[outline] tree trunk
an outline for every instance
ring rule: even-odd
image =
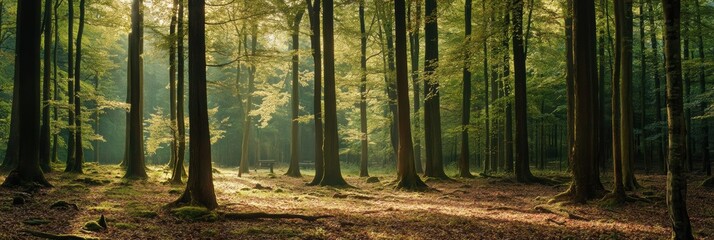
[[[177,86],[176,90],[177,94],[176,102],[177,130],[178,136],[177,159],[172,172],[171,182],[179,185],[182,181],[182,176],[186,175],[186,171],[184,167],[185,147],[185,129],[184,106],[184,61],[184,7],[184,0],[178,0],[177,46],[178,55],[177,63],[178,61],[177,72]]]
[[[79,26],[77,35],[76,58],[75,70],[74,93],[75,100],[74,111],[76,116],[75,121],[75,139],[74,160],[71,172],[76,173],[83,173],[82,166],[84,160],[82,130],[81,108],[82,102],[79,95],[81,88],[80,86],[82,50],[82,40],[85,22],[85,0],[80,0],[80,9]]]
[[[367,50],[367,36],[365,23],[364,0],[360,0],[359,5],[359,12],[361,40],[361,55],[360,62],[361,72],[360,95],[360,120],[361,142],[360,177],[369,177],[368,168],[368,150],[367,107],[366,102],[367,86],[367,58],[366,54]]]
[[[699,0],[695,0],[695,8],[697,25],[699,30],[697,38],[699,63],[699,80],[700,94],[706,94],[706,82],[705,55],[702,30],[704,29],[704,25],[702,24]],[[708,176],[712,176],[712,170],[709,152],[709,124],[707,119],[702,119],[700,126],[701,126],[702,138],[700,141],[700,146],[702,153],[701,157],[704,170]],[[703,101],[699,106],[702,113],[706,112],[707,103]]]
[[[59,34],[59,24],[58,26],[59,18],[58,9],[61,2],[57,1],[54,6],[54,44],[52,56],[53,56],[53,86],[54,102],[60,102],[59,96],[58,80],[58,58]],[[51,156],[50,158],[52,162],[58,162],[58,133],[54,133],[52,137],[52,145]],[[58,123],[59,119],[58,112],[59,109],[55,106],[53,110],[53,121]]]
[[[40,58],[41,16],[41,0],[24,0],[18,2],[17,10],[16,47],[16,55],[17,77],[23,80],[18,81],[20,110],[18,121],[30,124],[20,124],[19,129],[22,134],[18,135],[19,153],[17,167],[11,171],[1,186],[39,185],[47,188],[52,186],[45,178],[39,164],[40,106]]]
[[[679,0],[662,0],[665,26],[665,40],[664,45],[667,91],[666,96],[668,100],[667,108],[668,130],[668,158],[667,193],[666,198],[669,212],[669,216],[673,226],[672,239],[694,239],[692,232],[686,205],[687,182],[686,177],[682,174],[683,164],[686,152],[685,145],[686,137],[686,133],[683,109],[683,99],[680,42],[680,12],[681,4]],[[698,4],[698,0],[694,3]]]
[[[145,170],[143,135],[143,36],[143,0],[133,0],[132,5],[132,37],[131,41],[133,45],[130,52],[131,65],[130,78],[130,96],[131,106],[130,110],[129,139],[129,149],[126,161],[126,173],[124,178],[135,179],[145,179],[148,177]]]
[[[244,123],[243,128],[243,133],[241,157],[240,161],[239,176],[243,173],[249,173],[249,143],[251,138],[252,118],[250,115],[252,108],[252,97],[254,89],[255,72],[256,70],[255,61],[252,57],[255,57],[257,49],[257,26],[254,24],[251,31],[251,58],[251,66],[249,70],[248,88],[246,95],[246,111]],[[247,55],[248,49],[247,38],[244,34],[244,44],[245,52]]]
[[[68,1],[68,28],[67,57],[68,95],[68,135],[68,140],[66,141],[67,147],[67,156],[65,172],[70,172],[74,166],[75,154],[75,142],[76,144],[75,135],[75,117],[73,108],[75,99],[74,86],[74,63],[75,65],[74,56],[74,42],[73,38],[74,32],[74,1]]]
[[[325,156],[324,163],[324,170],[323,177],[320,183],[321,186],[343,186],[347,184],[341,175],[339,153],[339,139],[337,129],[336,98],[335,73],[334,38],[334,8],[333,0],[325,0],[323,3],[323,24],[325,76],[324,82],[325,102],[325,133],[324,152]]]
[[[45,0],[44,22],[44,26],[43,67],[42,104],[42,123],[40,131],[40,136],[39,159],[42,170],[46,173],[52,171],[50,153],[50,108],[49,104],[50,98],[51,65],[52,25],[52,10],[52,0]]]
[[[574,145],[575,127],[574,123],[575,121],[575,104],[574,75],[575,75],[573,50],[573,33],[572,28],[573,18],[572,14],[573,6],[572,0],[567,0],[566,7],[565,31],[566,41],[566,63],[567,67],[566,74],[566,96],[567,100],[566,121],[567,122],[566,139],[567,148],[566,153],[568,161],[568,169],[572,170],[573,159],[574,155],[572,153]]]
[[[171,11],[171,16],[169,34],[169,97],[170,115],[172,139],[170,145],[170,157],[168,167],[171,169],[175,168],[177,157],[177,150],[178,137],[176,123],[176,112],[177,110],[176,99],[176,44],[177,38],[176,33],[178,0],[173,0],[173,5]]]
[[[527,120],[526,68],[525,57],[523,46],[522,16],[523,10],[523,0],[513,0],[512,4],[513,44],[515,86],[516,140],[516,160],[515,169],[516,177],[519,182],[531,182],[534,178],[529,169],[529,160]]]
[[[406,17],[404,0],[395,0],[395,6],[396,54],[396,69],[398,104],[399,123],[398,126],[399,133],[398,168],[398,175],[396,185],[396,189],[405,189],[412,190],[425,188],[426,186],[419,177],[416,172],[413,151],[410,117],[408,80],[406,26],[405,21]]]
[[[212,174],[211,150],[208,115],[206,85],[206,64],[205,23],[205,0],[191,0],[188,5],[189,13],[189,97],[191,100],[189,104],[190,137],[191,135],[190,148],[190,157],[189,174],[186,189],[182,195],[174,204],[178,206],[181,205],[200,205],[212,210],[218,207],[214,190]]]
[[[459,177],[472,178],[473,176],[470,172],[469,163],[470,159],[469,154],[469,134],[468,134],[470,122],[471,106],[471,81],[470,60],[470,56],[467,49],[466,52],[463,69],[462,96],[462,111],[461,122],[462,126],[461,135],[461,149],[459,161]],[[471,22],[472,0],[466,0],[464,11],[465,9],[464,19],[466,44],[470,43],[472,29]]]
[[[308,9],[310,21],[310,27],[312,32],[311,37],[311,45],[313,53],[314,71],[314,94],[313,98],[315,131],[315,175],[312,181],[309,185],[318,185],[322,179],[324,171],[324,158],[323,141],[324,143],[322,108],[322,57],[320,31],[320,13],[321,5],[320,0],[307,0],[308,4]]]
[[[482,168],[482,172],[485,174],[491,171],[490,156],[491,156],[490,119],[489,89],[489,60],[488,43],[489,37],[485,36],[483,40],[483,51],[484,55],[483,62],[484,89],[484,102],[485,122],[484,120],[485,128],[485,150],[485,154]],[[484,13],[484,22],[489,25],[493,22],[487,18]],[[486,1],[482,1],[482,11],[486,13]]]
[[[418,115],[421,103],[420,94],[421,93],[419,79],[420,78],[419,71],[420,40],[421,10],[421,0],[415,0],[415,15],[414,26],[411,26],[412,21],[408,21],[408,29],[412,29],[409,32],[411,54],[412,78],[412,82],[414,109],[415,129],[419,129],[421,126],[421,120]],[[416,172],[421,174],[423,171],[421,155],[421,146],[422,138],[417,136],[414,141],[414,153]],[[411,9],[409,6],[412,1],[407,2],[408,10],[408,17],[411,18]]]
[[[623,166],[623,160],[627,159],[627,155],[622,154],[624,146],[620,142],[624,140],[622,130],[623,113],[621,103],[623,103],[623,99],[620,95],[624,93],[621,89],[621,79],[624,83],[627,74],[623,72],[627,69],[626,65],[631,64],[631,60],[629,63],[622,63],[629,60],[625,57],[631,49],[627,50],[628,40],[632,39],[627,37],[628,33],[626,14],[627,9],[625,1],[616,1],[614,2],[615,10],[615,20],[616,32],[615,61],[614,72],[621,74],[612,76],[612,83],[611,87],[612,95],[611,101],[612,141],[612,152],[614,172],[614,184],[612,193],[606,197],[617,203],[622,203],[626,200],[625,190],[623,184],[624,177]]]
[[[622,171],[623,184],[626,190],[632,190],[637,189],[638,185],[634,176],[633,143],[633,128],[632,124],[633,118],[632,78],[633,64],[633,56],[632,52],[633,46],[633,4],[632,0],[625,0],[621,3],[622,19],[622,35],[621,45],[622,47],[620,77],[620,108],[620,127]]]
[[[653,53],[652,60],[653,68],[655,69],[653,72],[654,76],[655,88],[655,105],[657,125],[660,125],[664,120],[662,116],[662,105],[661,101],[662,97],[662,90],[660,80],[660,72],[659,55],[660,51],[658,45],[658,40],[656,35],[657,31],[651,31],[650,39],[651,43],[651,48]],[[665,155],[664,151],[665,147],[665,141],[662,137],[657,140],[658,148],[657,147],[658,156],[663,167],[661,169],[665,170]],[[651,1],[652,0],[648,0],[650,4],[649,3],[650,24],[653,30],[658,28],[655,26],[653,5]],[[664,128],[657,128],[660,133],[664,133]]]
[[[648,135],[646,126],[647,124],[647,104],[646,93],[647,85],[646,87],[647,73],[647,60],[645,52],[645,38],[644,5],[646,0],[640,0],[640,6],[639,10],[640,14],[639,18],[640,44],[640,61],[641,65],[640,74],[640,96],[641,106],[642,112],[640,118],[641,131],[640,135],[640,144],[641,158],[645,166],[645,171],[648,172],[648,164],[647,153],[649,150],[649,146],[647,138]]]
[[[593,126],[593,120],[597,117],[594,113],[597,107],[593,95],[597,88],[596,50],[595,32],[596,30],[594,1],[572,1],[573,11],[573,37],[574,97],[575,106],[574,129],[574,144],[572,152],[572,159],[573,181],[568,190],[554,198],[554,201],[569,201],[581,203],[599,196],[602,186],[599,180],[599,176],[592,176],[597,168],[596,153],[596,130]]]
[[[292,48],[293,52],[292,61],[292,85],[291,108],[292,112],[291,131],[291,158],[289,167],[285,175],[292,177],[301,177],[299,166],[300,151],[299,136],[299,124],[298,120],[299,116],[299,101],[300,103],[299,94],[299,36],[300,24],[304,12],[301,8],[296,14],[292,23]]]
[[[428,20],[425,24],[425,64],[424,68],[425,88],[425,128],[426,150],[427,155],[426,162],[425,176],[443,179],[448,179],[444,171],[443,164],[441,126],[439,80],[432,77],[437,69],[439,56],[438,43],[437,0],[425,0],[425,13]]]

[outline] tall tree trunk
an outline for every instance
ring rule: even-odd
[[[620,126],[622,172],[623,183],[626,190],[632,190],[637,189],[638,185],[634,176],[633,143],[633,128],[632,124],[633,118],[633,109],[632,86],[633,79],[632,75],[633,69],[633,0],[624,0],[621,4],[623,17],[622,20],[622,47],[620,76],[621,74],[620,85]]]
[[[639,18],[640,46],[640,61],[641,65],[640,74],[640,96],[641,106],[642,112],[640,118],[641,131],[640,144],[641,158],[645,166],[645,171],[647,172],[649,168],[648,167],[649,162],[647,154],[649,151],[649,146],[647,138],[648,134],[646,126],[647,124],[647,102],[646,93],[647,85],[646,87],[647,73],[647,60],[645,52],[646,49],[645,44],[646,35],[645,37],[645,29],[644,10],[645,0],[640,0],[639,14],[640,14]]]
[[[60,5],[61,1],[56,1],[54,7],[54,43],[52,56],[53,56],[53,86],[54,102],[60,102],[59,96],[58,80],[58,63],[59,29],[59,24],[58,26],[59,18],[58,9]],[[50,158],[52,162],[58,162],[58,133],[54,133],[52,137],[52,145],[51,156]],[[54,106],[53,113],[53,121],[58,123],[59,119],[58,112],[58,107]]]
[[[424,67],[425,95],[425,128],[426,150],[427,155],[426,162],[425,176],[443,179],[448,179],[444,171],[443,162],[441,127],[440,102],[439,84],[438,80],[433,77],[438,66],[439,53],[438,44],[437,0],[425,0],[425,12],[426,16],[425,27],[425,63]]]
[[[419,80],[420,76],[419,71],[420,39],[421,17],[421,0],[415,0],[414,26],[411,26],[412,22],[408,21],[408,29],[412,29],[409,32],[411,54],[412,78],[412,82],[415,124],[414,125],[415,129],[419,129],[421,126],[421,119],[418,115],[421,106],[420,93],[421,93]],[[421,148],[422,138],[417,136],[414,141],[414,153],[416,172],[421,174],[423,171],[421,155]],[[411,7],[409,6],[412,1],[407,2],[408,10],[408,18],[411,18]]]
[[[459,177],[472,178],[473,176],[470,172],[469,163],[470,159],[469,154],[469,134],[468,134],[470,122],[471,106],[471,82],[470,59],[470,54],[468,54],[468,50],[466,50],[466,55],[464,60],[462,90],[462,111],[461,122],[462,126],[461,135],[461,149],[459,163]],[[465,43],[469,46],[472,29],[471,23],[472,1],[470,0],[466,0],[465,5],[464,23],[465,25]]]
[[[190,157],[189,174],[186,189],[182,195],[174,204],[179,205],[199,205],[211,210],[218,207],[214,190],[212,174],[211,150],[208,115],[206,84],[206,59],[205,28],[205,0],[191,0],[188,5],[189,13],[189,100],[189,108],[190,134],[191,138],[190,145]]]
[[[665,40],[664,45],[667,91],[666,96],[668,100],[667,107],[668,131],[668,158],[667,193],[666,198],[669,212],[669,216],[673,226],[672,239],[694,239],[692,232],[686,205],[687,194],[687,183],[686,176],[682,175],[683,164],[686,152],[685,146],[686,134],[683,107],[683,99],[680,42],[680,12],[681,4],[679,0],[662,0],[665,26]]]
[[[80,0],[80,10],[79,25],[77,37],[75,73],[74,89],[75,89],[74,93],[75,101],[74,109],[76,117],[75,120],[75,147],[73,167],[72,166],[71,172],[78,173],[83,173],[82,166],[84,160],[82,130],[82,125],[81,110],[82,102],[79,95],[81,88],[80,86],[82,50],[82,40],[85,22],[85,0]]]
[[[251,32],[251,60],[250,58],[251,64],[249,71],[248,87],[246,95],[246,111],[243,128],[242,148],[240,161],[239,176],[243,173],[249,173],[249,143],[251,138],[252,118],[250,114],[253,105],[252,100],[253,96],[255,75],[256,65],[254,57],[255,57],[257,49],[257,25],[253,24]],[[247,38],[244,34],[244,44],[245,52],[247,55],[248,49]]]
[[[408,75],[407,58],[407,47],[406,26],[405,21],[406,17],[404,0],[395,0],[395,9],[396,55],[396,70],[398,103],[399,125],[398,123],[399,132],[398,169],[398,175],[396,184],[396,188],[401,189],[421,189],[427,187],[416,173],[411,132],[409,100]]]
[[[393,31],[393,17],[390,13],[388,6],[392,6],[389,2],[380,0],[379,5],[381,12],[384,33],[386,42],[387,67],[386,72],[386,78],[387,94],[389,102],[389,109],[392,117],[390,127],[390,138],[392,146],[394,152],[394,156],[397,156],[399,142],[398,129],[397,125],[398,123],[397,100],[395,72],[395,55]]]
[[[360,31],[361,35],[360,39],[361,43],[361,54],[360,63],[361,71],[360,94],[360,120],[361,142],[360,177],[369,177],[368,168],[368,151],[367,106],[366,102],[367,88],[367,58],[366,54],[367,50],[367,36],[365,22],[364,0],[360,0],[359,7]]]
[[[628,51],[627,25],[626,13],[627,9],[625,1],[614,0],[615,12],[615,20],[616,32],[615,61],[616,63],[614,72],[621,74],[612,76],[612,83],[611,87],[612,95],[611,101],[612,141],[612,153],[614,172],[614,184],[612,192],[606,197],[617,203],[623,203],[626,199],[625,190],[623,184],[623,160],[625,160],[626,155],[623,154],[622,135],[626,133],[621,132],[623,117],[622,106],[619,105],[623,102],[621,87],[621,79],[624,83],[626,76],[622,72],[628,68],[625,66],[632,63],[622,63],[627,60],[626,56]]]
[[[75,99],[74,86],[74,63],[75,65],[74,56],[74,42],[73,38],[74,34],[74,1],[68,1],[68,29],[67,56],[68,96],[68,129],[67,152],[67,156],[65,172],[70,172],[74,166],[75,154],[75,125],[75,115],[73,107]]]
[[[45,0],[44,22],[44,26],[43,67],[42,104],[42,123],[40,133],[39,161],[43,172],[51,172],[52,170],[50,165],[51,161],[50,154],[50,108],[49,104],[50,98],[51,64],[52,28],[52,5],[52,0]]]
[[[565,28],[566,44],[566,63],[567,67],[566,76],[566,87],[567,109],[566,111],[567,125],[566,135],[567,149],[566,153],[568,161],[568,169],[572,170],[573,159],[574,155],[573,154],[575,130],[575,98],[574,79],[575,71],[574,67],[573,37],[573,18],[572,14],[573,10],[573,0],[566,0]]]
[[[515,87],[516,138],[516,158],[515,169],[516,177],[519,182],[531,182],[534,178],[530,171],[529,164],[528,136],[527,123],[526,72],[525,56],[523,46],[522,16],[523,10],[523,0],[513,0],[512,4],[513,44]]]
[[[498,131],[498,157],[500,168],[506,172],[513,172],[514,167],[512,162],[507,164],[508,154],[513,161],[512,127],[511,104],[509,98],[503,98],[510,93],[510,82],[509,78],[510,72],[510,61],[509,44],[510,37],[509,33],[511,22],[510,14],[511,10],[511,2],[506,1],[505,4],[504,14],[502,46],[503,50],[502,73],[498,82],[498,98],[506,100],[500,105],[500,109],[505,117],[505,121],[499,119],[498,122],[499,127],[496,129],[501,129],[505,131]],[[524,56],[526,56],[525,50],[528,47],[524,45]],[[510,120],[510,126],[506,124]],[[510,136],[503,136],[509,134],[510,130]],[[530,21],[530,15],[528,20]]]
[[[133,0],[132,5],[132,37],[131,41],[133,45],[130,52],[131,65],[130,70],[130,96],[131,105],[130,109],[129,140],[129,153],[126,160],[126,171],[125,178],[136,179],[144,179],[148,177],[145,170],[143,135],[143,36],[143,0]]]
[[[175,184],[180,184],[182,181],[182,176],[186,175],[186,171],[184,167],[185,147],[185,129],[184,106],[184,69],[185,65],[184,61],[185,57],[184,48],[184,0],[178,0],[177,43],[177,50],[178,54],[177,64],[178,62],[177,71],[177,86],[176,90],[177,94],[176,102],[177,130],[178,136],[177,159],[172,172],[172,177],[170,181]]]
[[[321,3],[320,0],[307,0],[308,10],[310,21],[310,28],[312,32],[311,37],[311,43],[314,66],[314,94],[313,98],[315,133],[315,175],[312,181],[309,185],[317,185],[321,182],[324,171],[324,152],[323,147],[324,137],[323,131],[322,98],[322,56],[321,45],[320,22]]]
[[[178,137],[176,123],[176,113],[177,109],[176,100],[176,47],[177,40],[176,31],[177,20],[178,0],[173,0],[173,5],[171,11],[171,16],[169,34],[169,97],[170,115],[172,139],[170,145],[170,157],[168,162],[168,166],[171,170],[175,167],[177,158],[177,150]]]
[[[652,61],[653,67],[655,70],[653,71],[655,86],[655,105],[657,125],[660,125],[664,120],[662,116],[662,101],[661,103],[662,95],[662,90],[660,80],[660,71],[659,56],[660,50],[658,46],[658,40],[656,35],[656,31],[651,31],[650,39],[652,52],[653,52]],[[665,170],[665,141],[662,137],[657,140],[659,146],[657,150],[660,161],[662,165],[661,169]],[[652,29],[657,29],[657,26],[655,26],[653,5],[651,1],[652,0],[648,0],[650,4],[649,5],[649,11],[650,17],[649,21]],[[664,134],[664,128],[658,127],[658,131]]]
[[[291,158],[289,167],[285,175],[293,177],[301,177],[299,166],[300,151],[299,136],[299,124],[298,120],[299,116],[299,101],[300,103],[299,94],[299,33],[301,20],[304,13],[303,9],[300,9],[296,14],[291,22],[292,22],[292,48],[293,52],[292,59],[292,82],[291,105],[292,116],[291,127]]]
[[[18,163],[16,168],[12,170],[1,186],[38,185],[48,188],[52,186],[45,178],[39,164],[40,106],[40,58],[41,16],[41,0],[24,0],[18,2],[17,10],[16,47],[16,55],[17,77],[21,79],[18,83],[20,100],[19,123],[29,123],[20,125],[18,130],[22,133],[18,137],[19,148]]]
[[[484,122],[485,126],[485,137],[484,135],[485,143],[485,154],[482,169],[482,173],[487,174],[491,169],[490,158],[491,154],[490,119],[489,89],[489,59],[488,44],[489,36],[485,36],[483,40],[483,52],[484,56],[483,61],[484,91],[484,106],[485,118]],[[492,22],[492,19],[489,19],[484,13],[484,24],[490,26]],[[482,1],[482,11],[486,13],[486,1]]]
[[[324,170],[323,177],[320,183],[321,186],[343,186],[347,184],[341,175],[339,153],[339,139],[337,129],[336,98],[335,81],[334,30],[334,8],[333,0],[324,0],[323,5],[324,57],[325,80],[324,78],[325,106],[325,131],[324,152],[325,156],[324,163]]]
[[[593,113],[597,107],[593,95],[597,88],[596,49],[595,33],[596,29],[594,1],[572,1],[573,11],[573,26],[572,31],[574,78],[574,98],[575,106],[574,129],[574,144],[572,152],[573,156],[572,160],[573,180],[568,190],[554,198],[554,201],[569,201],[583,203],[590,199],[598,197],[602,186],[599,180],[599,176],[591,177],[597,168],[596,161],[596,130],[593,126],[593,119],[599,117]]]

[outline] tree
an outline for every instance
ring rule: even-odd
[[[52,56],[53,56],[53,87],[54,101],[59,103],[58,76],[58,56],[59,34],[59,18],[58,9],[60,6],[61,1],[56,1],[54,8],[54,44]],[[50,158],[52,162],[58,162],[58,137],[59,133],[55,132],[52,138],[52,150]],[[53,112],[53,121],[58,123],[59,119],[58,113],[59,109],[55,105]]]
[[[252,60],[251,65],[249,70],[248,89],[246,99],[245,116],[243,128],[242,148],[240,161],[239,174],[240,177],[244,173],[249,173],[248,160],[248,149],[250,136],[250,132],[252,125],[252,117],[250,114],[253,105],[252,100],[253,96],[256,65],[255,60],[251,59]],[[255,57],[257,48],[257,25],[254,24],[252,27],[252,31],[251,38],[252,38],[251,45],[252,50],[251,53],[251,57]],[[246,56],[248,51],[247,46],[247,36],[244,35],[244,45]]]
[[[80,11],[78,32],[77,37],[75,72],[74,91],[74,111],[76,116],[75,121],[75,138],[73,164],[70,171],[76,173],[83,173],[82,166],[84,161],[84,157],[82,139],[82,133],[81,100],[79,94],[81,90],[81,71],[82,49],[82,40],[85,23],[85,0],[80,0]]]
[[[292,113],[291,126],[291,158],[289,167],[286,173],[287,176],[296,177],[301,177],[299,166],[299,151],[300,147],[299,142],[299,124],[298,120],[299,116],[299,43],[300,25],[304,11],[301,4],[298,11],[294,13],[294,19],[290,23],[292,29],[291,33],[292,41],[292,51],[294,51],[292,55],[292,83],[291,106]]]
[[[361,46],[360,50],[361,52],[360,64],[361,70],[360,95],[360,120],[361,142],[360,177],[369,177],[368,168],[368,145],[367,122],[367,101],[366,97],[367,93],[367,55],[366,57],[367,49],[367,36],[365,22],[364,0],[360,0],[359,5],[359,10],[360,28],[361,38],[360,36]]]
[[[603,188],[598,176],[593,176],[597,168],[596,153],[596,129],[592,128],[593,120],[597,117],[594,113],[597,106],[592,95],[597,91],[595,85],[597,81],[595,29],[596,31],[594,1],[572,1],[573,10],[572,15],[573,22],[572,29],[574,95],[574,142],[571,155],[573,155],[571,164],[573,179],[568,190],[556,196],[552,201],[568,201],[583,203],[590,199],[598,198]]]
[[[0,167],[3,171],[7,170],[11,170],[16,168],[19,160],[19,121],[19,89],[20,81],[17,75],[19,71],[18,66],[20,65],[16,64],[15,65],[13,81],[13,94],[11,114],[10,131],[6,150],[2,165]],[[15,62],[19,62],[17,58],[15,58]]]
[[[522,19],[523,11],[523,0],[514,0],[512,4],[513,44],[513,54],[515,82],[514,89],[515,96],[516,142],[516,160],[515,169],[516,177],[519,182],[530,182],[534,180],[534,177],[530,171],[529,164],[528,136],[527,123],[526,74],[526,62],[523,41]]]
[[[652,64],[655,70],[653,73],[654,77],[655,89],[655,103],[656,121],[658,125],[664,121],[662,115],[662,94],[661,82],[659,56],[660,50],[658,46],[658,40],[657,36],[656,31],[651,31],[650,36],[651,48],[653,53],[652,60]],[[661,161],[663,171],[665,168],[665,141],[662,137],[657,140],[659,146],[657,148],[658,156]],[[650,21],[651,29],[656,29],[654,18],[654,14],[653,5],[651,0],[647,0],[650,1],[649,7]],[[657,130],[665,136],[664,128],[658,126]]]
[[[565,23],[566,49],[566,99],[566,125],[567,156],[569,166],[571,166],[573,161],[573,156],[572,151],[574,144],[574,136],[575,107],[574,84],[574,70],[575,72],[573,61],[573,44],[572,37],[573,33],[572,28],[573,18],[572,14],[573,10],[573,0],[566,0],[565,15],[566,16]]]
[[[19,109],[23,110],[18,112],[19,131],[23,133],[18,136],[19,151],[17,167],[11,171],[1,186],[8,187],[26,185],[38,185],[44,187],[52,186],[45,178],[39,164],[40,108],[40,48],[41,26],[41,0],[25,0],[18,1],[16,37],[16,62],[18,82],[19,94]]]
[[[129,75],[130,79],[129,89],[131,105],[130,109],[129,134],[129,144],[126,162],[126,173],[124,178],[137,179],[144,179],[148,177],[145,170],[143,135],[143,34],[143,0],[133,0],[132,5],[132,30],[130,44],[129,58],[131,63]]]
[[[633,4],[632,0],[625,0],[620,3],[622,19],[618,24],[622,24],[621,54],[620,69],[620,108],[620,134],[622,169],[622,173],[623,183],[626,190],[635,190],[638,186],[634,176],[634,162],[633,158],[634,154],[632,152],[634,148],[633,139],[633,109],[632,86],[633,79],[632,75],[633,67]]]
[[[441,125],[439,82],[434,76],[436,72],[438,65],[439,54],[437,12],[437,0],[425,0],[425,12],[426,16],[425,25],[425,53],[424,76],[425,87],[424,122],[426,145],[426,161],[425,176],[443,179],[448,179],[444,171],[443,163]]]
[[[686,204],[687,183],[686,176],[682,175],[684,159],[686,155],[686,135],[683,106],[682,74],[680,44],[680,19],[681,4],[679,0],[662,0],[664,20],[665,24],[665,36],[664,47],[667,90],[666,95],[668,100],[667,109],[668,131],[668,159],[667,192],[666,198],[669,212],[669,216],[673,226],[672,239],[694,239],[693,237]]]
[[[415,118],[415,128],[420,128],[420,120],[418,116],[421,105],[420,95],[421,91],[419,80],[420,76],[419,66],[420,46],[420,42],[421,8],[421,0],[407,1],[407,12],[409,20],[407,24],[408,24],[410,44],[411,55],[412,79],[413,98]],[[414,156],[417,173],[423,173],[421,158],[421,138],[416,138],[414,142],[415,143],[414,150]],[[415,2],[414,26],[412,26],[411,15],[411,2]]]
[[[339,141],[337,129],[336,99],[335,84],[334,27],[334,11],[333,0],[325,0],[323,3],[323,27],[324,49],[324,80],[325,122],[324,161],[324,168],[323,177],[320,183],[321,186],[343,186],[347,185],[341,174],[339,156]]]
[[[700,93],[703,94],[706,92],[706,80],[705,59],[705,52],[703,40],[703,35],[701,29],[705,29],[701,19],[702,13],[700,8],[699,0],[695,0],[695,13],[697,25],[700,30],[698,33],[697,38],[699,65],[699,81]],[[708,176],[712,176],[712,171],[711,162],[709,154],[709,124],[706,119],[702,119],[701,128],[700,132],[704,133],[700,141],[701,155],[704,170]],[[707,108],[707,104],[704,102],[700,102],[700,110],[703,114]]]
[[[399,138],[399,146],[397,163],[398,167],[398,175],[396,183],[396,188],[401,189],[424,189],[426,186],[419,177],[416,172],[415,166],[411,133],[408,79],[407,52],[405,0],[395,0],[395,12],[396,54],[396,71],[399,123],[398,122]]]
[[[190,154],[189,174],[186,189],[174,205],[199,205],[211,210],[218,207],[213,185],[210,137],[209,129],[206,84],[206,55],[205,32],[205,0],[191,0],[188,5],[189,13],[189,96],[191,100],[189,104],[189,115],[191,140],[189,144]]]
[[[75,147],[76,140],[75,139],[75,115],[73,107],[74,107],[75,96],[74,89],[74,59],[74,42],[73,38],[74,32],[74,1],[68,1],[68,21],[67,36],[68,40],[67,45],[67,60],[68,92],[67,92],[69,108],[68,109],[68,131],[69,131],[67,143],[67,156],[65,172],[71,172],[74,166],[75,156],[76,156]]]
[[[52,0],[45,0],[44,22],[43,31],[44,36],[43,57],[43,74],[42,97],[42,123],[40,131],[40,147],[39,151],[40,165],[44,173],[45,172],[52,172],[51,164],[50,151],[50,106],[49,102],[50,98],[51,64],[52,54],[51,55],[52,35],[52,9],[51,11],[53,5]]]
[[[623,153],[623,148],[622,141],[624,141],[622,128],[624,127],[621,123],[624,119],[621,104],[631,104],[623,102],[621,95],[624,92],[620,90],[621,84],[621,79],[624,83],[627,74],[622,72],[627,69],[626,65],[630,65],[633,63],[622,63],[627,60],[628,50],[631,58],[631,47],[627,47],[628,43],[627,30],[626,7],[624,1],[615,1],[614,5],[615,9],[616,42],[615,49],[615,64],[613,73],[617,74],[612,77],[611,93],[612,98],[611,102],[612,114],[611,118],[612,124],[612,153],[614,172],[614,182],[612,192],[605,197],[616,203],[623,203],[626,199],[625,189],[623,185],[624,176],[623,165],[623,160],[627,159]]]
[[[462,126],[461,135],[461,151],[459,161],[459,176],[465,178],[471,178],[474,176],[470,173],[469,162],[469,136],[468,132],[470,123],[471,105],[471,72],[469,68],[470,62],[469,63],[470,56],[467,49],[463,68],[462,95],[462,111],[461,122]],[[466,44],[470,43],[471,32],[472,30],[471,22],[472,0],[466,0],[464,8],[465,12],[464,16]]]
[[[317,185],[321,182],[324,171],[324,161],[323,142],[324,142],[322,110],[322,57],[320,31],[320,11],[321,5],[320,0],[307,0],[308,14],[310,20],[311,38],[311,44],[314,67],[314,94],[313,98],[315,133],[315,175],[311,183],[307,184],[312,186]]]
[[[175,168],[178,152],[178,137],[176,123],[176,115],[177,109],[176,98],[177,94],[176,89],[176,46],[177,42],[176,29],[177,22],[178,0],[173,0],[173,5],[171,11],[171,16],[168,39],[169,41],[169,101],[170,115],[172,139],[170,145],[170,155],[168,167],[172,169]]]
[[[181,179],[186,173],[184,166],[185,142],[184,95],[184,37],[184,0],[177,0],[178,4],[177,37],[178,64],[177,85],[177,100],[176,104],[177,108],[177,128],[178,136],[177,159],[172,172],[172,177],[170,181],[175,184],[180,184],[182,180]]]

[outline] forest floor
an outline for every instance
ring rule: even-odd
[[[228,220],[218,217],[189,221],[162,207],[179,197],[184,187],[166,184],[169,173],[160,166],[149,166],[150,179],[143,181],[129,181],[122,179],[123,171],[117,166],[100,166],[88,162],[83,175],[54,172],[46,175],[55,188],[39,191],[30,195],[19,192],[24,189],[0,189],[0,239],[34,239],[22,231],[27,229],[57,234],[70,234],[105,239],[665,239],[669,237],[670,227],[664,197],[665,175],[636,175],[644,187],[630,194],[646,197],[647,201],[637,201],[615,206],[594,201],[586,205],[546,205],[547,200],[567,188],[566,184],[555,186],[516,183],[512,177],[504,176],[446,181],[426,180],[432,190],[425,192],[394,191],[388,184],[394,177],[385,170],[372,172],[382,181],[378,183],[367,183],[366,178],[358,178],[356,172],[345,171],[344,176],[353,188],[312,187],[304,185],[312,179],[310,170],[304,170],[302,178],[293,178],[281,175],[286,170],[279,167],[273,175],[262,169],[239,178],[236,169],[218,168],[213,175],[220,212],[259,212],[333,216],[313,221],[289,219]],[[697,187],[703,177],[693,176],[689,185],[688,199],[689,211],[696,239],[714,238],[714,191]],[[82,230],[86,222],[97,220],[102,214],[107,218],[108,228],[95,233]],[[535,171],[536,175],[546,175],[564,180],[567,175]],[[78,207],[54,208],[50,207],[61,200]],[[28,200],[19,206],[12,203],[16,195]]]

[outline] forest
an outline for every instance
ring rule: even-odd
[[[0,239],[714,239],[714,183],[710,135],[714,116],[714,0],[141,0],[0,0],[0,217]]]

